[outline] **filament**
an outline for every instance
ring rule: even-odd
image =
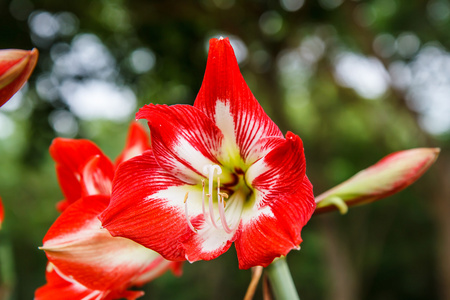
[[[205,175],[209,175],[209,187],[207,196],[209,197],[209,203],[208,201],[209,207],[210,219],[212,223],[212,225],[216,228],[218,228],[216,222],[215,222],[213,202],[213,191],[214,175],[215,171],[217,171],[217,175],[220,175],[222,172],[221,168],[217,165],[213,165],[209,164],[204,166],[203,171]],[[206,220],[206,215],[205,218]]]
[[[219,193],[218,196],[219,200],[220,198],[218,205],[219,212],[222,226],[226,233],[230,234],[233,230],[229,228],[228,224],[227,223],[225,214],[224,197],[224,193]],[[228,197],[227,193],[226,195],[225,193],[226,197]]]
[[[205,182],[203,178],[202,181],[202,212],[205,220],[209,225],[213,225],[210,222],[210,221],[207,216],[205,208]]]
[[[188,206],[187,201],[189,192],[187,192],[184,199],[185,209],[185,215],[188,225],[192,231],[196,233],[197,231],[192,224],[189,217],[188,210]]]

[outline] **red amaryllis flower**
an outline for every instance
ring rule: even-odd
[[[244,269],[258,265],[267,266],[278,256],[285,255],[292,249],[298,249],[302,240],[300,234],[302,228],[310,218],[315,208],[312,186],[305,174],[305,160],[301,138],[288,131],[285,139],[279,129],[265,113],[247,86],[241,74],[232,48],[228,39],[211,39],[207,66],[202,86],[193,106],[183,105],[146,105],[137,114],[137,118],[147,118],[151,133],[152,150],[123,163],[118,169],[114,180],[110,205],[100,217],[104,226],[115,236],[127,237],[159,253],[169,260],[211,260],[223,253],[235,242],[240,268]]]
[[[157,253],[134,242],[125,238],[112,237],[107,230],[102,228],[98,215],[108,206],[111,183],[114,173],[114,167],[112,163],[95,144],[86,140],[58,139],[53,142],[50,151],[57,162],[58,177],[62,187],[69,187],[64,190],[66,198],[60,208],[64,208],[63,212],[51,227],[44,238],[43,247],[49,260],[50,270],[47,270],[48,283],[36,291],[36,299],[52,299],[52,295],[58,292],[68,293],[72,298],[89,297],[85,299],[116,299],[121,298],[134,299],[144,293],[127,291],[128,287],[143,284],[153,279],[169,269],[173,270],[176,274],[180,273],[180,263],[169,262]],[[119,157],[117,164],[149,148],[148,139],[143,129],[136,123],[131,126],[127,145],[123,153]]]
[[[28,79],[32,72],[36,64],[38,56],[38,50],[34,49],[30,51],[11,49],[7,49],[3,50],[0,50],[0,107],[13,96],[22,86]]]

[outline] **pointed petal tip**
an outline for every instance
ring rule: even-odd
[[[228,37],[219,36],[221,37],[217,38],[211,38],[209,42],[210,46],[219,45],[217,44],[222,44],[231,46],[230,42]]]
[[[298,143],[300,147],[303,147],[303,142],[301,138],[297,135],[290,131],[289,130],[286,134],[286,140],[293,142]]]
[[[217,38],[214,38],[210,39],[209,44],[209,49],[208,58],[217,58],[229,56],[235,57],[235,55],[234,50],[228,37],[221,37]],[[236,63],[237,65],[237,60]]]
[[[135,115],[136,121],[143,119],[147,119],[148,117],[149,112],[158,106],[161,107],[167,107],[167,105],[166,104],[162,104],[158,105],[157,104],[149,103],[140,108],[139,109],[136,113]]]
[[[439,148],[431,148],[436,155],[439,155],[441,151],[441,149]]]
[[[33,48],[33,49],[29,51],[29,53],[30,59],[29,64],[31,68],[31,72],[33,70],[37,62],[39,56],[39,52],[37,48]]]

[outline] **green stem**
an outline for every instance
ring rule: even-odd
[[[13,258],[13,253],[11,245],[11,242],[6,234],[4,228],[0,233],[0,299],[10,299],[11,294],[13,290],[15,283],[16,275],[14,271]]]
[[[282,258],[277,259],[271,264],[266,268],[266,274],[270,282],[271,287],[276,300],[300,300],[287,264],[285,257],[280,257]]]

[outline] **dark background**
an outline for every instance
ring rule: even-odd
[[[302,249],[289,254],[287,259],[301,299],[375,300],[380,299],[450,299],[450,82],[450,3],[446,0],[374,0],[370,1],[330,0],[309,1],[297,0],[263,1],[210,0],[196,1],[121,1],[0,0],[0,48],[40,49],[40,57],[35,71],[26,87],[0,110],[0,194],[3,199],[6,218],[0,233],[1,294],[7,299],[31,299],[35,289],[45,283],[45,255],[38,248],[46,231],[58,215],[54,204],[62,198],[47,148],[55,136],[92,139],[114,160],[124,145],[127,128],[138,108],[147,103],[192,103],[201,84],[206,63],[208,39],[222,35],[230,37],[238,57],[243,75],[256,97],[270,116],[285,133],[289,129],[303,138],[307,162],[307,171],[317,195],[392,152],[415,147],[439,147],[443,150],[436,164],[415,184],[401,193],[371,205],[353,208],[344,216],[334,213],[313,217],[303,231]],[[141,299],[238,299],[244,296],[251,273],[239,270],[235,250],[231,250],[214,261],[185,264],[183,276],[178,278],[168,273],[145,286],[146,295]],[[262,298],[260,286],[256,298]]]

